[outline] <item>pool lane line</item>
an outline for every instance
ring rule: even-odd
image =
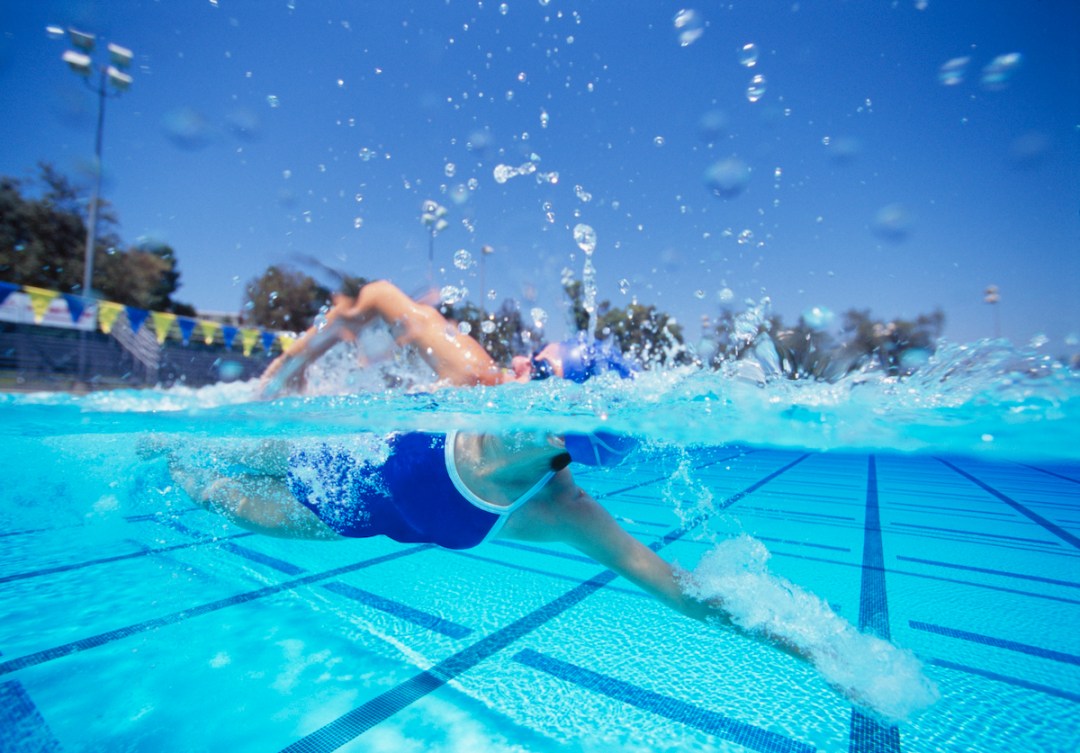
[[[1018,463],[1016,464],[1057,478],[1073,483],[1080,484],[1080,479],[1073,478],[1053,471],[1036,466],[1022,463]]]
[[[910,621],[909,626],[914,629],[939,635],[1012,651],[1080,667],[1080,656],[1060,651],[1054,650],[1010,640],[918,621]]]
[[[326,571],[305,576],[204,604],[89,637],[6,661],[0,662],[0,676],[104,645],[128,637],[154,629],[175,624],[229,607],[253,601],[348,573],[394,560],[434,548],[434,545],[423,544]]]
[[[232,539],[256,535],[250,531],[214,539],[208,539],[156,548],[152,548],[75,563],[19,573],[4,576],[0,576],[0,584],[76,570],[97,565],[111,563],[146,556],[160,554],[222,543]]]
[[[868,631],[884,640],[890,640],[890,633],[878,491],[875,455],[869,455],[867,466],[866,505],[860,591],[858,629],[864,632]],[[900,753],[900,739],[898,726],[883,724],[856,706],[852,706],[849,737],[849,753]]]
[[[1054,546],[1060,546],[1059,542],[1033,538],[985,532],[966,529],[959,529],[902,522],[894,522],[894,526],[901,528],[906,528],[933,531],[946,534],[960,534],[971,537],[980,537],[992,539],[999,539],[1005,541]],[[1007,523],[1010,521],[988,521],[995,522]]]
[[[322,585],[323,589],[429,630],[456,639],[466,638],[473,633],[473,629],[455,622],[421,610],[401,602],[387,598],[344,582],[333,582]]]
[[[977,478],[973,475],[940,457],[937,460],[977,485],[1001,501],[1006,503],[1018,512],[1036,523],[1062,540],[1080,550],[1080,538],[1066,531],[1059,526],[1038,514]]]
[[[7,753],[58,753],[62,750],[61,746],[22,684],[16,680],[8,680],[0,684],[0,749]]]
[[[796,741],[781,734],[748,724],[670,696],[666,696],[618,679],[546,655],[530,649],[524,649],[512,656],[515,661],[592,692],[599,694],[658,716],[696,729],[761,753],[813,753],[816,749],[811,745]]]
[[[1022,688],[1039,692],[1076,703],[1080,703],[1080,694],[1010,676],[941,659],[931,659],[929,663],[935,666],[971,674]]]
[[[322,753],[335,750],[353,740],[415,702],[439,689],[457,677],[563,613],[618,577],[613,571],[604,570],[558,597],[441,661],[428,670],[422,671],[391,689],[373,698],[282,749],[281,753]],[[790,469],[808,457],[807,452],[723,501],[713,512],[726,508]],[[688,534],[714,513],[701,513],[689,523],[671,531],[660,540],[648,546],[657,551]]]
[[[901,555],[897,555],[897,560],[967,571],[1026,580],[1058,586],[1073,588],[1080,588],[1080,582],[1069,581],[1022,573],[1018,573],[990,568],[945,562]]]

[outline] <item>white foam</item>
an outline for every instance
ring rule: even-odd
[[[825,601],[769,571],[767,567],[769,552],[760,541],[744,535],[720,543],[706,554],[692,572],[683,574],[680,582],[685,593],[698,600],[722,605],[723,611],[737,627],[750,634],[784,646],[811,662],[829,684],[850,700],[888,722],[901,722],[935,702],[939,696],[936,686],[924,675],[921,662],[910,652],[872,635],[862,633],[832,610]]]

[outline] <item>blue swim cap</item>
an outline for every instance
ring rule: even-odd
[[[621,354],[609,347],[598,348],[581,340],[570,340],[559,344],[560,358],[562,362],[563,378],[578,383],[583,383],[592,377],[611,372],[625,379],[633,376],[635,370],[632,365],[625,360]]]
[[[620,464],[638,446],[638,441],[632,437],[604,431],[599,431],[588,434],[572,433],[565,435],[565,447],[574,462],[586,465],[608,467]]]

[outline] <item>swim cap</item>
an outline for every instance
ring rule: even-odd
[[[598,348],[579,339],[559,343],[559,356],[562,362],[563,378],[578,383],[583,383],[592,377],[611,372],[625,379],[633,376],[634,368],[620,353],[608,347]]]
[[[604,431],[599,431],[588,434],[571,433],[564,436],[565,447],[574,462],[586,465],[608,467],[620,464],[638,446],[638,441],[632,437]]]

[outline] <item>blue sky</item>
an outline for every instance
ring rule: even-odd
[[[551,336],[565,331],[560,280],[564,267],[581,276],[584,260],[571,231],[580,222],[595,228],[598,295],[622,306],[634,297],[676,315],[695,340],[701,316],[767,296],[788,322],[812,307],[869,308],[879,317],[910,316],[942,307],[949,340],[967,341],[993,335],[993,312],[981,299],[988,283],[1001,287],[1001,331],[1017,343],[1045,334],[1052,352],[1076,351],[1080,316],[1080,5],[1066,0],[965,0],[696,2],[527,0],[400,3],[294,0],[5,3],[0,13],[0,173],[26,177],[41,159],[83,176],[92,151],[95,100],[59,59],[68,43],[48,36],[46,26],[77,26],[135,51],[132,90],[107,104],[104,195],[114,204],[126,242],[146,237],[167,242],[178,251],[183,286],[177,297],[205,310],[236,310],[246,282],[272,264],[308,255],[361,276],[391,278],[409,291],[422,289],[427,279],[427,234],[420,222],[421,203],[430,198],[447,207],[449,227],[436,239],[437,284],[468,287],[473,301],[480,297],[479,266],[456,268],[455,251],[494,247],[484,265],[486,288],[548,312]],[[717,162],[738,168],[726,196],[715,196],[704,175]],[[531,165],[536,171],[496,182],[495,167]],[[966,57],[952,85],[942,83],[942,65]],[[751,102],[747,91],[755,75],[764,76],[764,91]],[[739,55],[748,43],[758,52],[752,68]],[[674,19],[683,10],[694,12],[680,30]]]

